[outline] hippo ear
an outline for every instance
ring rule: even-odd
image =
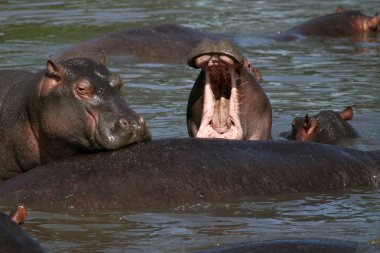
[[[47,71],[45,74],[46,77],[51,78],[57,81],[57,82],[63,79],[64,75],[64,68],[58,63],[53,62],[55,61],[49,60],[47,62]]]
[[[105,66],[106,64],[106,54],[104,50],[103,49],[99,49],[100,53],[93,57],[93,58],[98,64],[103,65]]]
[[[110,85],[118,90],[122,89],[123,83],[119,75],[115,74],[111,74],[109,78],[109,81]]]
[[[307,113],[304,119],[303,128],[306,134],[308,135],[315,131],[317,126],[317,120],[314,118],[310,118]]]
[[[48,95],[54,88],[58,86],[60,82],[64,77],[65,71],[64,72],[64,67],[58,63],[56,63],[52,60],[48,60],[47,63],[47,72],[46,72],[44,77],[41,82],[40,93],[41,96],[44,97]]]
[[[343,6],[337,6],[336,11],[336,13],[343,13],[345,11]]]
[[[99,61],[98,60],[99,64],[106,65],[106,54],[104,50],[102,50],[102,56],[100,60]]]
[[[340,115],[343,118],[341,119],[347,120],[351,120],[353,117],[353,111],[351,106],[348,107],[341,112]]]
[[[366,22],[369,29],[369,30],[373,31],[377,31],[379,29],[378,25],[379,27],[379,13],[376,13],[373,17],[369,18]]]

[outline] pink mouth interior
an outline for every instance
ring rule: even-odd
[[[205,70],[205,83],[202,119],[201,124],[195,137],[202,138],[213,138],[236,139],[242,139],[242,130],[239,118],[239,111],[238,90],[236,85],[236,81],[239,77],[236,71],[237,66],[238,66],[232,58],[225,55],[202,55],[196,59],[197,66]]]

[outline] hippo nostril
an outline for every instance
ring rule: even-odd
[[[127,120],[123,118],[121,118],[120,120],[119,118],[119,123],[121,127],[129,127],[129,124]]]

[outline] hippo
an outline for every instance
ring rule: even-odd
[[[150,133],[142,117],[132,110],[120,94],[120,90],[123,84],[119,76],[111,73],[103,63],[86,58],[75,58],[57,62],[48,59],[46,69],[35,73],[24,71],[12,70],[0,72],[0,165],[0,180],[5,180],[31,169],[41,164],[76,154],[106,150],[114,150],[133,143],[150,139]]]
[[[305,117],[295,117],[291,124],[293,129],[288,132],[281,133],[280,135],[290,140],[297,140],[312,141],[316,142],[334,144],[344,139],[351,138],[356,138],[360,136],[355,129],[347,122],[353,118],[353,109],[349,106],[340,112],[336,112],[331,110],[324,110],[313,116],[309,116],[307,113]]]
[[[304,36],[323,36],[330,37],[351,36],[363,34],[380,34],[380,28],[379,15],[377,13],[371,17],[364,14],[360,11],[354,10],[343,10],[345,9],[339,5],[335,13],[329,14],[315,18],[292,28],[284,32],[284,34],[274,38],[280,40],[289,40],[296,39],[299,35]]]
[[[353,241],[349,241],[333,239],[319,238],[307,238],[305,239],[282,239],[254,242],[243,243],[231,245],[205,250],[198,251],[195,253],[291,253],[346,253],[369,252],[377,252],[380,250],[378,246],[372,245],[366,245],[366,244]]]
[[[22,228],[7,215],[4,213],[0,212],[0,252],[12,252],[35,253],[46,253],[47,251],[37,242]]]
[[[229,36],[204,32],[178,25],[170,24],[156,24],[136,29],[117,31],[102,35],[81,43],[65,50],[53,57],[61,60],[81,56],[96,58],[104,51],[109,56],[113,55],[126,54],[134,55],[137,58],[141,58],[158,61],[176,62],[185,61],[187,54],[199,43],[205,39],[217,40],[221,38],[225,38]]]
[[[232,40],[239,45],[241,38],[236,35],[220,34],[202,31],[175,24],[156,24],[146,26],[141,28],[129,29],[107,33],[80,43],[71,47],[67,48],[53,56],[54,59],[61,60],[77,57],[84,57],[96,58],[104,52],[109,56],[123,54],[130,55],[140,60],[142,59],[150,61],[167,62],[184,62],[188,54],[201,42],[206,39],[217,41],[224,39]],[[374,16],[370,17],[357,10],[351,10],[345,11],[340,6],[335,13],[322,16],[313,19],[292,28],[278,35],[267,36],[265,41],[287,41],[296,39],[303,36],[349,36],[358,34],[369,33],[377,34],[380,32],[379,25],[379,18],[377,12]]]
[[[222,40],[218,42],[214,42],[210,40],[205,40],[198,45],[189,55],[187,61],[190,67],[202,69],[198,76],[190,93],[187,108],[187,124],[188,132],[190,137],[204,138],[217,138],[243,140],[267,140],[270,138],[272,119],[272,112],[271,105],[267,96],[259,83],[262,74],[257,75],[257,71],[252,69],[250,63],[246,63],[245,59],[234,44],[227,40]]]
[[[117,150],[72,156],[40,166],[0,184],[0,204],[7,205],[17,203],[23,203],[30,207],[43,208],[47,210],[59,210],[78,209],[83,211],[90,210],[110,210],[143,211],[171,208],[188,203],[198,203],[212,201],[226,201],[243,197],[289,193],[312,192],[323,192],[356,187],[378,187],[380,182],[380,151],[362,151],[343,148],[333,145],[310,142],[297,142],[285,140],[259,141],[247,141],[195,138],[180,138],[176,139],[163,139],[137,143]]]

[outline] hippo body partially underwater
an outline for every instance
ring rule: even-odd
[[[21,202],[27,205],[55,209],[72,209],[95,210],[99,209],[148,210],[181,204],[208,201],[221,201],[248,196],[266,195],[286,193],[327,191],[360,186],[378,187],[380,175],[380,151],[365,152],[351,149],[345,149],[330,145],[306,142],[282,141],[244,141],[213,139],[189,138],[185,139],[173,139],[145,142],[129,146],[119,150],[85,155],[79,155],[38,167],[0,184],[0,203]]]
[[[239,45],[240,41],[240,37],[232,34],[221,34],[206,32],[175,24],[157,24],[139,28],[112,32],[84,41],[65,50],[55,55],[55,59],[68,59],[74,57],[84,57],[97,58],[100,53],[105,52],[107,56],[118,55],[131,55],[138,59],[160,62],[184,62],[188,54],[202,41],[206,39],[217,41],[223,39],[227,39],[233,41]],[[277,41],[290,41],[302,37],[311,37],[316,36],[327,37],[354,36],[366,34],[379,34],[380,30],[379,17],[377,13],[371,17],[366,15],[359,11],[351,10],[344,11],[341,7],[336,12],[318,17],[312,19],[285,31],[277,35],[270,35],[266,36],[266,44],[268,40]]]
[[[306,117],[295,117],[291,123],[292,127],[290,131],[281,133],[280,136],[284,137],[290,140],[295,140],[312,141],[321,143],[336,144],[344,140],[358,138],[360,134],[347,122],[353,118],[353,111],[352,107],[348,107],[340,112],[329,110],[323,110],[315,115],[306,114]]]

